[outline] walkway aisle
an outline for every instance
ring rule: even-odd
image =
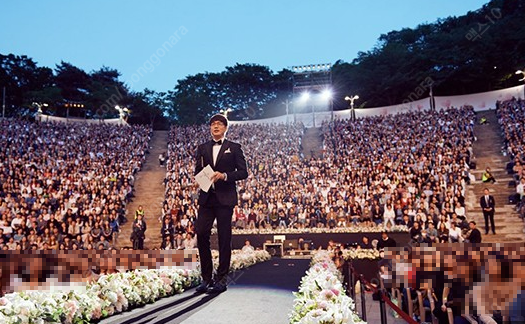
[[[143,168],[136,177],[135,182],[135,198],[127,206],[127,216],[128,222],[121,227],[121,232],[119,236],[118,246],[120,247],[133,245],[130,241],[131,229],[131,225],[134,219],[134,214],[139,205],[142,205],[145,211],[145,216],[147,227],[146,234],[145,247],[148,248],[160,247],[161,243],[161,238],[160,231],[161,225],[158,220],[162,212],[162,204],[164,200],[164,194],[165,190],[163,182],[166,174],[166,167],[160,167],[158,158],[161,153],[167,152],[168,131],[154,131],[152,137],[150,144],[150,152],[147,156]]]
[[[477,138],[473,146],[474,155],[477,160],[477,169],[471,171],[476,177],[476,182],[468,186],[466,197],[467,220],[476,220],[478,229],[482,232],[482,243],[524,242],[525,238],[523,221],[519,218],[514,205],[509,205],[508,200],[509,195],[515,193],[515,188],[509,188],[508,183],[513,177],[506,172],[506,165],[509,159],[502,154],[503,139],[501,135],[501,130],[494,110],[490,110],[477,113],[478,120],[483,116],[487,118],[488,124],[482,125],[477,122],[474,128],[474,133]],[[479,199],[483,194],[483,188],[489,188],[490,193],[494,196],[496,202],[495,215],[496,235],[492,235],[491,230],[489,235],[485,235],[485,223],[481,208],[479,205]],[[486,167],[490,167],[497,181],[495,184],[481,182],[481,177]]]
[[[296,291],[304,274],[309,267],[309,259],[274,259],[237,272],[230,275],[231,280],[227,291],[219,295],[198,294],[192,289],[182,294],[160,300],[153,304],[114,316],[100,322],[99,324],[129,324],[133,323],[152,324],[202,324],[246,324],[289,323],[288,316],[292,309],[294,297],[291,291]]]

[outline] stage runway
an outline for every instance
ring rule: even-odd
[[[196,294],[193,289],[187,291],[182,294],[160,300],[153,304],[128,312],[114,316],[100,322],[102,324],[129,324],[133,323],[148,324],[174,324],[178,323],[189,324],[205,323],[209,324],[244,323],[254,324],[281,323],[289,323],[288,316],[292,309],[294,297],[292,292],[297,290],[301,279],[308,268],[310,260],[306,259],[285,259],[275,258],[268,261],[230,275],[231,281],[227,291],[217,296],[212,296],[204,294]]]

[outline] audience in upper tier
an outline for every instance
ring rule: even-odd
[[[239,184],[239,204],[234,210],[232,227],[241,229],[379,226],[387,230],[396,224],[409,227],[412,240],[419,242],[461,242],[468,238],[469,226],[465,209],[465,187],[469,179],[469,167],[472,157],[473,128],[475,117],[471,106],[440,111],[413,112],[363,118],[356,121],[338,120],[323,124],[321,130],[323,142],[321,155],[306,159],[302,154],[302,136],[306,128],[301,123],[260,125],[256,124],[231,125],[226,137],[242,144],[250,167],[250,177]],[[3,120],[0,131],[0,245],[3,249],[93,249],[110,247],[117,239],[120,225],[125,221],[125,204],[133,195],[134,174],[142,167],[152,129],[142,126],[40,124],[17,120]],[[163,154],[167,171],[165,181],[165,199],[161,215],[163,248],[180,248],[194,246],[198,191],[193,186],[194,154],[197,144],[210,140],[208,125],[171,127],[167,153]],[[506,150],[513,161],[510,167],[518,180],[517,193],[523,195],[522,165],[525,161],[523,146],[524,102],[513,100],[498,104],[498,115],[506,140]]]
[[[226,138],[242,143],[250,169],[250,177],[239,185],[239,204],[234,210],[232,227],[241,229],[291,227],[295,228],[369,226],[381,226],[387,229],[394,225],[412,226],[417,222],[421,232],[418,241],[463,241],[462,233],[457,228],[467,231],[468,225],[465,221],[465,187],[469,177],[469,166],[472,156],[473,129],[475,117],[471,106],[435,112],[417,112],[364,118],[357,121],[341,120],[322,124],[323,154],[307,160],[303,155],[301,139],[304,132],[303,124],[231,125]],[[204,126],[175,127],[171,128],[167,162],[166,193],[163,214],[169,226],[176,226],[192,233],[191,227],[197,214],[197,193],[193,186],[194,154],[197,144],[209,140],[209,128]]]
[[[525,162],[525,101],[513,99],[499,103],[496,110],[500,126],[503,130],[504,146],[505,152],[510,159],[510,161],[507,166],[508,173],[512,174],[515,182],[516,192],[515,196],[510,198],[517,204],[517,209],[522,219],[525,218],[525,201],[524,197],[525,179],[525,174],[523,166]]]
[[[0,248],[16,250],[39,249],[107,249],[117,241],[120,223],[126,221],[125,214],[126,203],[133,195],[134,174],[142,168],[152,129],[144,126],[122,126],[103,124],[36,123],[20,120],[3,119],[0,123]]]

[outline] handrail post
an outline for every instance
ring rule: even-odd
[[[380,308],[381,324],[387,324],[387,317],[385,301],[384,302],[383,297],[385,292],[384,289],[380,289],[382,290],[379,290],[380,298],[379,297]]]
[[[364,322],[365,321],[367,320],[366,311],[366,303],[365,290],[365,286],[363,283],[363,275],[361,275],[360,282],[360,286],[361,304],[361,312],[362,312],[361,316]]]
[[[352,298],[354,301],[355,303],[355,288],[354,273],[352,264],[350,264],[349,267],[349,282],[350,294]]]

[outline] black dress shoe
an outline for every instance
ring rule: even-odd
[[[219,294],[227,290],[227,285],[221,282],[217,282],[211,287],[207,290],[207,293],[210,294]]]
[[[209,288],[213,287],[213,281],[203,281],[198,287],[197,285],[196,292],[199,293],[203,293],[207,292]]]

